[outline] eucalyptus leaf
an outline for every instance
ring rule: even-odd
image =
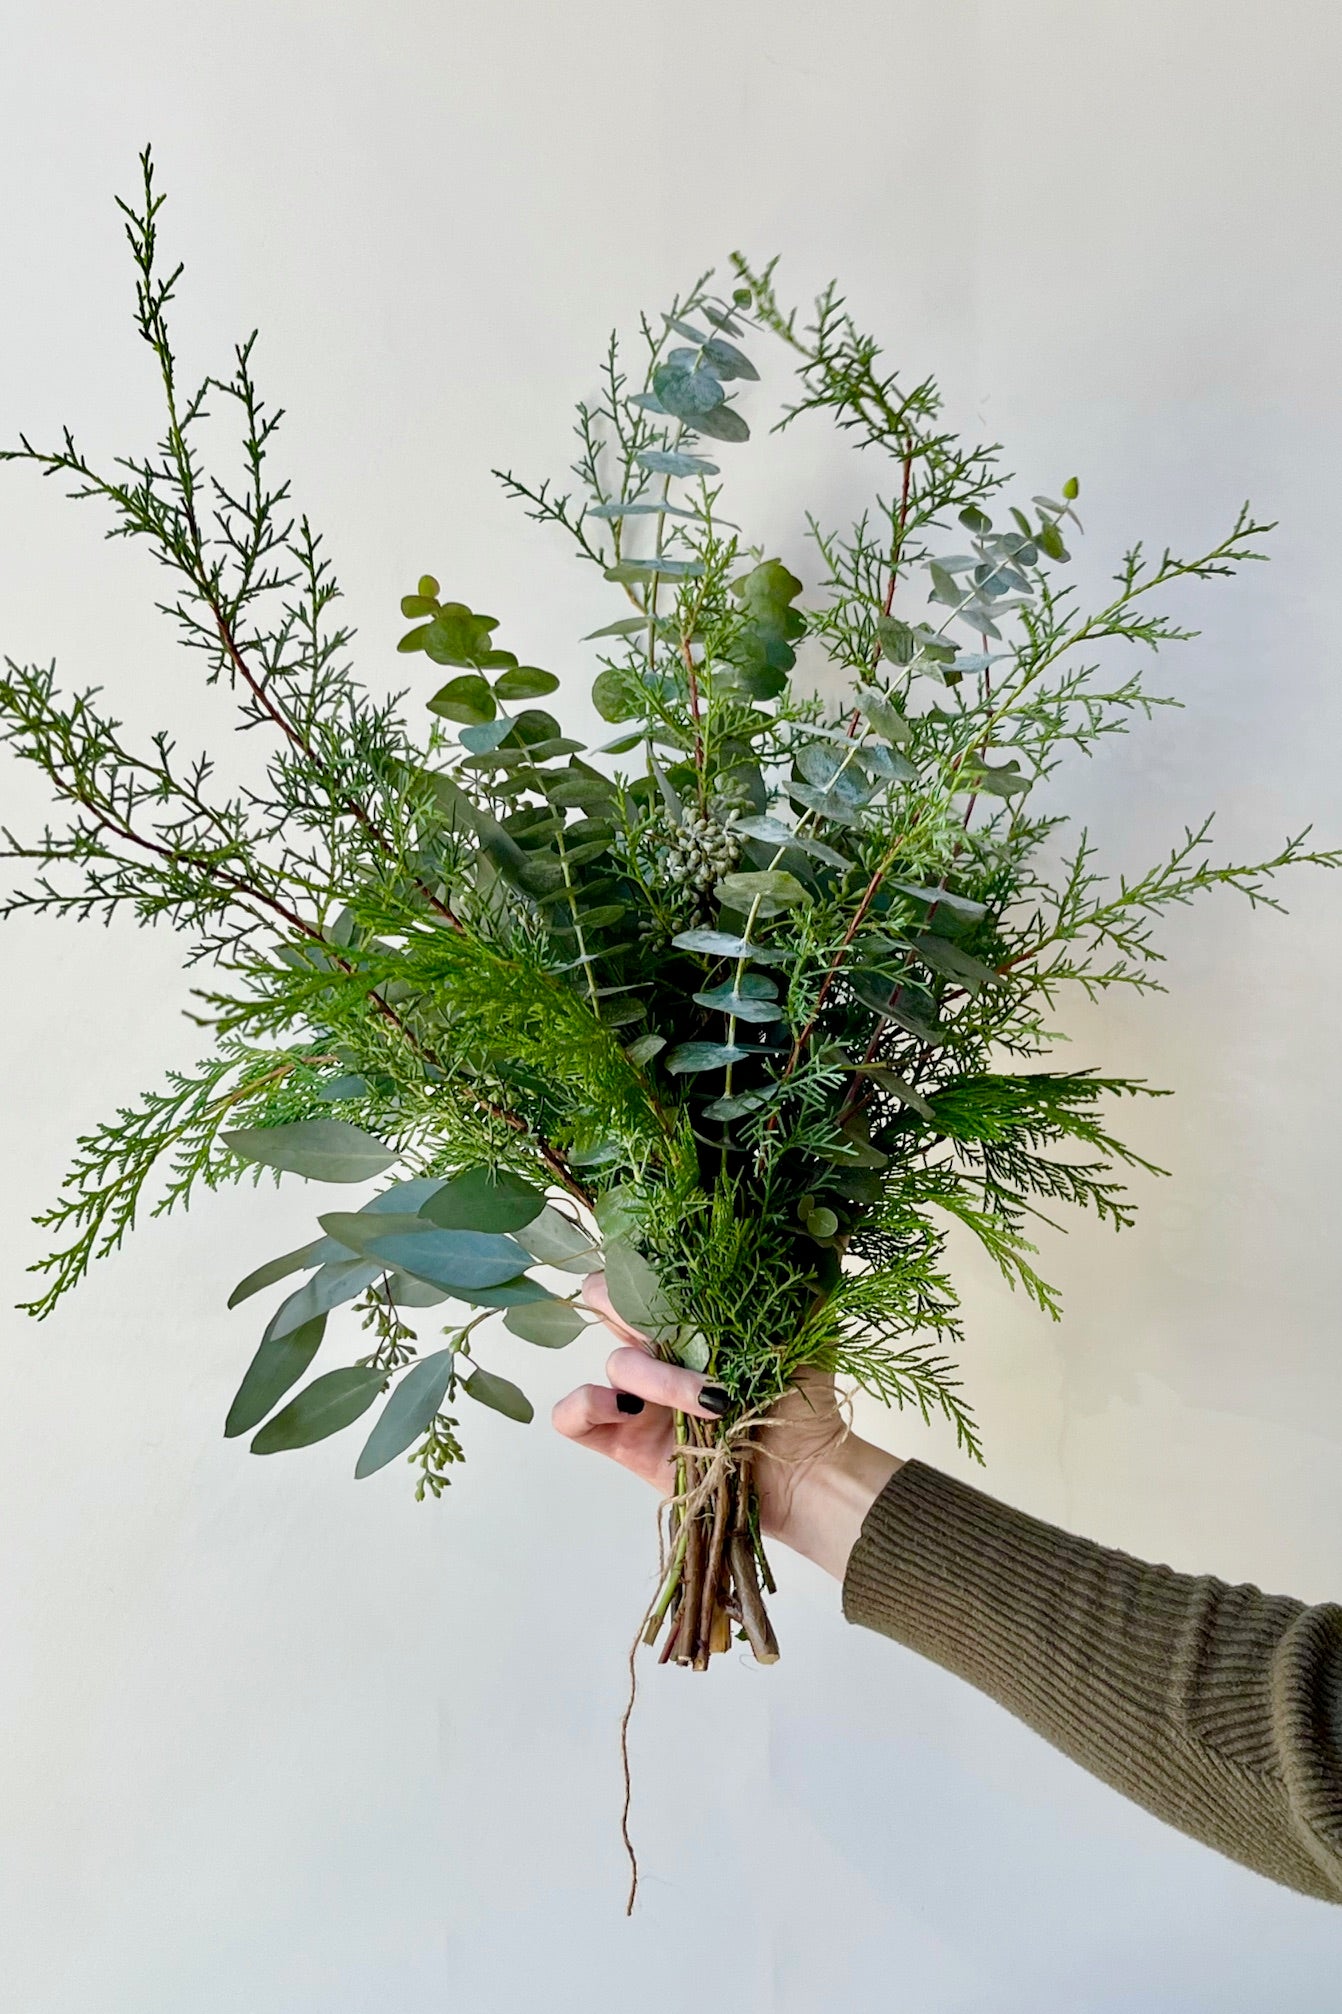
[[[929,887],[892,880],[887,884],[891,889],[931,906],[946,909],[956,915],[977,919],[988,915],[988,906],[982,902],[940,887]]]
[[[656,395],[667,412],[693,426],[723,402],[724,392],[720,380],[710,371],[686,369],[682,364],[668,363],[654,371],[653,384]]]
[[[253,1127],[224,1132],[222,1138],[231,1151],[243,1160],[313,1179],[332,1182],[360,1182],[387,1171],[399,1157],[386,1144],[360,1128],[340,1119],[304,1120],[274,1127]]]
[[[302,1326],[279,1337],[262,1339],[228,1411],[224,1429],[225,1438],[234,1438],[256,1427],[306,1372],[322,1341],[327,1318],[323,1313]]]
[[[579,1336],[587,1325],[570,1304],[560,1301],[529,1304],[510,1309],[504,1316],[504,1327],[514,1334],[539,1347],[554,1349],[565,1347]]]
[[[405,1452],[428,1432],[444,1400],[453,1373],[454,1351],[448,1347],[419,1360],[406,1371],[393,1390],[358,1459],[354,1472],[356,1479],[365,1479]]]
[[[304,1389],[251,1440],[251,1453],[265,1455],[315,1444],[353,1423],[372,1405],[385,1380],[385,1372],[369,1367],[352,1367],[328,1372]]]
[[[750,439],[750,429],[744,417],[731,405],[724,403],[697,414],[689,423],[697,434],[730,443],[739,443]]]
[[[736,910],[745,911],[758,904],[757,913],[766,917],[811,901],[811,894],[794,875],[782,870],[751,872],[740,871],[728,873],[717,882],[714,891],[719,901]]]
[[[317,1219],[330,1240],[360,1256],[366,1256],[370,1240],[393,1234],[416,1234],[431,1227],[415,1211],[391,1212],[362,1212],[333,1212],[325,1214]]]
[[[696,1372],[704,1372],[708,1370],[711,1359],[711,1350],[707,1339],[699,1329],[682,1329],[673,1346],[675,1355],[681,1366]]]
[[[605,1283],[614,1312],[629,1326],[655,1341],[675,1330],[675,1317],[654,1268],[632,1245],[620,1238],[607,1237],[605,1252]]]
[[[781,1021],[784,1011],[774,1002],[735,991],[729,986],[709,992],[700,992],[693,995],[697,1004],[753,1024],[766,1024]]]
[[[517,1231],[516,1238],[536,1262],[572,1270],[598,1270],[601,1259],[587,1233],[560,1211],[548,1204],[540,1215]]]
[[[265,1332],[267,1341],[289,1334],[337,1306],[355,1298],[375,1283],[383,1268],[379,1261],[356,1257],[331,1261],[322,1265],[305,1286],[289,1297],[272,1316]]]
[[[514,1280],[530,1264],[530,1256],[513,1238],[476,1231],[432,1227],[413,1234],[394,1234],[369,1241],[369,1255],[428,1283],[449,1290],[495,1287]]]
[[[719,377],[726,379],[743,379],[757,381],[760,373],[740,349],[720,337],[715,337],[702,344],[702,355],[704,363],[712,367]]]
[[[519,666],[505,672],[493,682],[495,696],[509,703],[546,695],[558,690],[560,682],[555,674],[537,667]]]
[[[330,1260],[355,1256],[353,1252],[343,1247],[332,1237],[324,1237],[267,1262],[243,1279],[234,1289],[226,1305],[231,1309],[257,1293],[298,1271],[315,1268]]]
[[[800,833],[768,815],[734,819],[732,830],[774,846],[795,848],[836,868],[847,869],[853,864],[843,854],[806,834]]]
[[[718,466],[704,458],[676,451],[664,450],[642,450],[634,457],[639,465],[650,472],[679,476],[711,476],[720,473]]]
[[[469,725],[479,725],[493,721],[497,710],[494,694],[485,678],[477,674],[466,674],[449,681],[427,702],[428,710],[442,717]]]
[[[679,933],[671,940],[674,947],[716,958],[745,958],[761,964],[778,964],[795,955],[787,949],[760,945],[728,932],[696,928]]]
[[[474,1400],[520,1423],[530,1423],[534,1418],[534,1408],[520,1388],[503,1378],[477,1367],[471,1374],[461,1381],[461,1386]]]
[[[679,1045],[670,1052],[665,1062],[666,1069],[674,1075],[699,1073],[720,1069],[736,1062],[746,1060],[756,1052],[739,1046],[705,1041],[693,1041]]]
[[[419,1213],[426,1222],[441,1229],[486,1232],[510,1232],[519,1230],[540,1217],[546,1208],[544,1193],[511,1171],[478,1167],[463,1172],[438,1186]]]

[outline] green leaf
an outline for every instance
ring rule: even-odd
[[[725,397],[722,382],[710,371],[686,369],[682,365],[669,363],[658,367],[653,374],[652,384],[656,396],[666,411],[692,425],[722,403]]]
[[[430,623],[423,647],[435,663],[480,668],[495,654],[491,632],[498,627],[498,619],[473,612],[464,603],[450,602],[442,605]]]
[[[999,975],[989,966],[946,938],[933,934],[921,934],[911,940],[912,948],[921,960],[935,971],[959,981],[972,990],[999,983]]]
[[[633,616],[620,619],[586,635],[582,640],[597,640],[610,636],[628,636],[646,631],[649,626],[649,618],[645,616]]]
[[[354,1256],[330,1237],[322,1237],[303,1247],[267,1262],[246,1277],[235,1287],[226,1304],[231,1309],[265,1288],[296,1272],[318,1267],[328,1261]]]
[[[855,1074],[868,1077],[883,1089],[891,1093],[930,1122],[935,1119],[932,1108],[925,1098],[901,1076],[887,1066],[879,1064],[863,1064],[856,1067]]]
[[[399,1157],[384,1142],[346,1121],[335,1119],[301,1121],[273,1127],[253,1127],[225,1132],[222,1137],[231,1151],[244,1161],[302,1175],[309,1179],[342,1183],[361,1182],[386,1171]]]
[[[703,458],[681,452],[662,450],[642,450],[634,457],[639,465],[654,473],[664,473],[674,476],[715,475],[720,472],[718,466]]]
[[[428,701],[428,710],[442,717],[472,725],[482,725],[493,721],[497,711],[494,695],[484,677],[477,674],[467,674],[451,680]]]
[[[1029,791],[1032,780],[1021,772],[1018,762],[1013,759],[1001,765],[982,763],[965,766],[958,787],[961,792],[970,791],[1008,798]]]
[[[489,1232],[512,1232],[531,1224],[546,1208],[544,1193],[509,1170],[478,1167],[466,1170],[439,1186],[421,1209],[420,1216],[430,1224],[446,1230]]]
[[[414,1211],[392,1212],[362,1212],[332,1212],[319,1217],[318,1221],[331,1240],[360,1256],[366,1255],[370,1240],[380,1237],[420,1233],[430,1228],[423,1217]]]
[[[650,1061],[666,1047],[666,1037],[651,1031],[641,1036],[627,1047],[625,1053],[636,1068],[641,1068]]]
[[[712,990],[694,993],[693,997],[697,1004],[750,1023],[763,1024],[778,1022],[783,1018],[783,1011],[774,1001],[745,992],[738,992],[729,984]],[[743,986],[747,984],[749,975],[743,975]]]
[[[711,366],[719,377],[729,380],[737,378],[758,381],[759,374],[755,367],[740,349],[719,337],[714,337],[701,345],[702,356],[705,363]]]
[[[627,677],[608,666],[598,673],[592,684],[591,693],[594,706],[601,717],[611,723],[616,723],[636,717],[641,710],[637,699],[632,696]]]
[[[745,419],[733,406],[724,403],[700,413],[688,423],[698,434],[726,442],[737,443],[750,439],[750,429]]]
[[[954,914],[977,919],[988,915],[988,906],[981,902],[942,888],[921,886],[892,880],[887,884],[890,888],[911,898],[935,907],[945,908]]]
[[[399,1307],[422,1308],[440,1305],[454,1297],[446,1290],[438,1288],[393,1268],[386,1275],[386,1289],[392,1304]]]
[[[441,1407],[452,1376],[454,1353],[450,1348],[436,1352],[412,1365],[394,1388],[359,1457],[354,1472],[356,1479],[363,1479],[384,1467],[426,1434]]]
[[[604,570],[604,578],[618,584],[636,584],[657,576],[669,578],[696,578],[702,576],[705,567],[699,560],[679,559],[664,555],[645,558],[625,558]]]
[[[534,1279],[522,1274],[516,1279],[499,1285],[486,1287],[456,1288],[452,1289],[452,1297],[476,1306],[499,1308],[509,1308],[516,1305],[554,1300],[556,1296]]]
[[[761,1108],[778,1096],[782,1088],[781,1084],[775,1083],[758,1088],[716,1099],[704,1107],[704,1112],[707,1117],[726,1121],[741,1117]]]
[[[504,1326],[512,1333],[540,1347],[552,1349],[564,1348],[583,1332],[586,1325],[570,1304],[562,1301],[529,1304],[511,1309],[504,1315]]]
[[[674,947],[716,958],[746,958],[761,964],[776,964],[792,957],[793,953],[784,949],[759,945],[731,933],[706,929],[691,929],[678,934],[671,940]]]
[[[673,1074],[693,1074],[723,1068],[730,1064],[747,1059],[758,1052],[740,1046],[694,1040],[680,1045],[671,1051],[665,1062],[666,1069]]]
[[[445,1290],[491,1288],[513,1280],[530,1264],[530,1255],[512,1238],[474,1231],[433,1228],[408,1235],[393,1235],[369,1241],[369,1255]]]
[[[506,702],[510,702],[543,696],[558,690],[560,682],[555,674],[537,667],[519,666],[505,672],[493,682],[494,695]]]
[[[614,799],[614,786],[607,778],[580,769],[570,768],[558,773],[546,772],[542,778],[545,794],[550,803],[564,807],[598,811],[611,805]]]
[[[794,875],[781,870],[751,872],[741,871],[728,873],[716,883],[714,892],[720,903],[742,912],[758,904],[757,914],[764,917],[772,916],[786,909],[811,902],[810,893]]]
[[[654,1269],[647,1260],[623,1239],[608,1237],[605,1249],[605,1280],[612,1307],[622,1320],[654,1341],[675,1331],[676,1325],[673,1312]]]
[[[230,1406],[224,1428],[225,1437],[232,1438],[254,1429],[303,1375],[321,1344],[327,1319],[323,1313],[297,1329],[261,1343]]]
[[[855,830],[862,830],[865,823],[863,807],[851,797],[836,792],[819,789],[804,783],[789,781],[785,786],[789,797],[832,823]]]
[[[536,1262],[573,1272],[588,1272],[599,1269],[600,1258],[592,1241],[585,1232],[561,1211],[548,1205],[537,1218],[516,1232],[517,1242],[525,1248]]]
[[[912,728],[887,697],[872,688],[860,686],[856,690],[855,697],[857,705],[865,717],[886,741],[897,747],[906,747],[912,738]]]
[[[380,1262],[363,1258],[350,1258],[324,1263],[306,1285],[290,1296],[273,1314],[265,1332],[266,1340],[272,1340],[292,1332],[318,1316],[357,1297],[375,1282],[382,1269]]]
[[[838,1229],[838,1218],[832,1210],[826,1207],[812,1209],[806,1220],[805,1227],[808,1234],[819,1242],[824,1242],[834,1237]]]
[[[400,1214],[417,1214],[430,1196],[443,1186],[445,1177],[413,1177],[393,1184],[361,1206],[360,1215],[389,1213]]]
[[[800,834],[780,821],[766,815],[734,819],[732,826],[733,831],[777,847],[795,848],[836,868],[847,869],[853,864],[843,854],[805,834]]]
[[[385,1380],[385,1371],[360,1366],[331,1371],[316,1379],[260,1430],[251,1443],[251,1453],[265,1455],[311,1445],[349,1426],[372,1405]]]
[[[663,500],[654,502],[642,501],[609,504],[589,507],[587,514],[597,519],[611,521],[643,515],[668,515],[691,519],[697,516],[695,512],[671,504]]]
[[[710,1348],[706,1337],[698,1330],[685,1331],[683,1327],[673,1347],[678,1362],[684,1367],[696,1372],[703,1372],[708,1369],[711,1358]]]
[[[462,1387],[473,1399],[520,1423],[530,1423],[534,1418],[534,1408],[521,1390],[509,1381],[478,1368],[462,1381]]]

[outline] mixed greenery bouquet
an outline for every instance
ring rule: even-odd
[[[34,876],[5,909],[162,923],[183,934],[211,1053],[82,1138],[64,1194],[39,1220],[55,1237],[31,1311],[40,1317],[129,1231],[158,1170],[157,1215],[208,1189],[271,1169],[337,1185],[393,1178],[359,1206],[323,1210],[311,1242],[252,1271],[229,1305],[285,1283],[225,1423],[261,1454],[308,1445],[375,1414],[355,1475],[406,1455],[435,1496],[460,1458],[458,1398],[531,1419],[523,1391],[481,1360],[491,1322],[543,1349],[567,1346],[584,1328],[578,1276],[602,1267],[618,1314],[731,1395],[721,1425],[681,1416],[662,1572],[644,1633],[696,1670],[741,1631],[761,1660],[776,1657],[752,1470],[769,1452],[759,1423],[805,1371],[832,1372],[884,1400],[946,1417],[971,1455],[980,1445],[949,1354],[960,1333],[945,1239],[958,1222],[1048,1315],[1059,1311],[1027,1233],[1053,1206],[1084,1205],[1118,1228],[1131,1221],[1119,1171],[1142,1160],[1110,1132],[1107,1107],[1144,1085],[1047,1064],[1060,998],[1157,985],[1153,925],[1165,909],[1220,884],[1272,905],[1271,877],[1296,863],[1339,864],[1300,835],[1258,864],[1217,863],[1202,822],[1144,874],[1112,881],[1038,797],[1059,763],[1161,707],[1136,670],[1106,671],[1104,644],[1156,647],[1190,634],[1155,606],[1162,587],[1233,573],[1267,529],[1243,509],[1227,536],[1193,559],[1128,551],[1101,606],[1087,612],[1064,578],[1078,485],[1010,503],[996,446],[967,445],[944,425],[937,385],[891,372],[831,285],[804,322],[777,302],[773,272],[736,257],[729,294],[701,279],[637,331],[633,366],[612,336],[595,397],[577,407],[577,490],[501,478],[534,518],[561,531],[617,606],[587,640],[594,704],[613,738],[588,751],[545,706],[561,680],[502,647],[496,622],[423,577],[402,604],[414,713],[354,682],[329,559],[269,464],[280,417],[257,394],[249,338],[226,376],[183,388],[165,320],[180,274],[159,263],[160,196],[146,152],[141,197],[122,207],[137,274],[136,322],[161,374],[168,419],[159,445],[100,474],[72,438],[8,453],[111,509],[111,535],[146,540],[170,582],[162,607],[266,757],[238,788],[162,734],[132,746],[96,690],[62,692],[51,669],[8,663],[0,687],[4,740],[45,776],[66,820],[4,848]],[[874,459],[872,507],[847,533],[808,520],[819,579],[814,593],[727,517],[721,464],[749,441],[756,336],[773,339],[796,373],[775,431],[816,414]],[[211,404],[238,422],[242,458],[228,476],[208,471],[203,448]],[[362,1329],[336,1364],[304,1382],[342,1305]],[[816,675],[794,679],[803,639]]]

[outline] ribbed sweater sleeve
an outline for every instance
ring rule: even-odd
[[[1170,1824],[1265,1876],[1317,1898],[1342,1903],[1342,1607],[1266,1595],[1254,1586],[1186,1575],[1080,1538],[998,1501],[958,1479],[914,1460],[904,1463],[872,1506],[848,1562],[843,1589],[844,1616],[913,1648],[993,1698],[1083,1767]]]

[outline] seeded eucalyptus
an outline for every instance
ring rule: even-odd
[[[741,1633],[763,1661],[776,1656],[753,1470],[770,1455],[761,1417],[806,1372],[834,1373],[892,1404],[942,1416],[975,1458],[980,1441],[949,1355],[961,1333],[944,1243],[958,1221],[1047,1315],[1059,1313],[1028,1233],[1058,1205],[1086,1206],[1119,1229],[1132,1221],[1120,1171],[1150,1165],[1109,1131],[1108,1107],[1146,1086],[1051,1063],[1053,1014],[1072,991],[1157,988],[1154,924],[1164,911],[1218,885],[1275,908],[1271,879],[1288,865],[1339,863],[1298,836],[1255,865],[1216,861],[1198,823],[1145,873],[1112,882],[1046,799],[1058,763],[1170,705],[1105,648],[1185,639],[1155,599],[1171,583],[1233,574],[1269,529],[1243,509],[1228,534],[1195,558],[1127,552],[1100,607],[1085,609],[1066,579],[1079,485],[1021,497],[993,445],[968,445],[946,427],[936,383],[892,373],[831,286],[804,321],[777,301],[773,270],[737,257],[728,293],[703,276],[623,349],[612,337],[593,397],[578,405],[573,486],[501,480],[591,570],[592,634],[557,646],[566,677],[585,676],[611,738],[588,750],[547,707],[565,681],[507,649],[501,625],[426,573],[402,601],[405,691],[385,700],[354,681],[330,560],[269,461],[279,420],[256,389],[249,338],[225,375],[183,388],[166,321],[181,269],[163,273],[152,162],[144,156],[142,197],[122,208],[137,275],[136,322],[163,378],[166,429],[154,449],[98,471],[73,440],[8,451],[110,512],[110,535],[147,540],[171,585],[162,606],[209,683],[234,698],[254,769],[232,790],[163,734],[132,744],[94,688],[65,693],[51,669],[8,662],[0,686],[4,740],[43,774],[65,821],[4,848],[30,875],[4,909],[167,924],[181,934],[210,1053],[81,1138],[64,1194],[39,1220],[53,1240],[30,1311],[42,1317],[137,1221],[243,1176],[296,1174],[318,1185],[311,1240],[250,1270],[229,1305],[278,1294],[224,1424],[262,1455],[358,1429],[360,1479],[403,1457],[434,1496],[450,1479],[470,1403],[527,1424],[533,1406],[505,1370],[582,1336],[581,1276],[603,1266],[617,1312],[728,1394],[721,1424],[680,1418],[664,1567],[645,1634],[694,1669]],[[846,532],[809,520],[811,587],[731,519],[727,475],[761,421],[780,432],[815,416],[868,452],[869,507]],[[237,423],[241,459],[218,475],[203,452],[212,413]],[[764,364],[793,374],[782,404],[760,381]],[[340,1188],[382,1183],[349,1208]]]

